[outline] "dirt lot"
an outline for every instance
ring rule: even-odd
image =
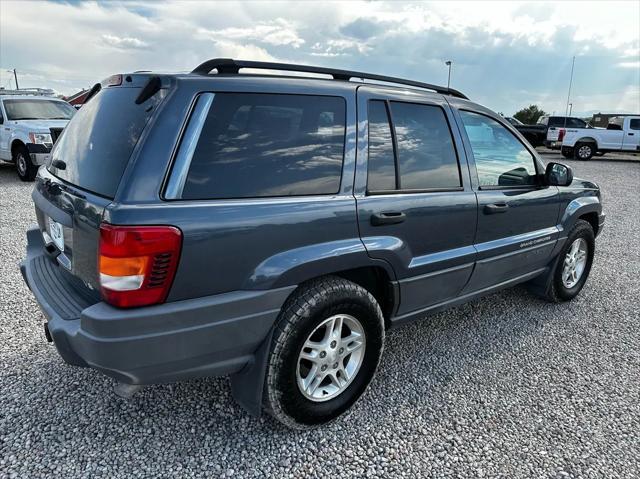
[[[568,161],[576,176],[595,180],[603,190],[607,226],[597,241],[596,257],[591,276],[580,296],[568,304],[547,304],[521,287],[510,289],[390,332],[380,370],[371,388],[351,415],[328,427],[306,432],[291,432],[268,418],[252,419],[232,401],[227,379],[220,378],[148,387],[128,402],[113,396],[114,381],[94,371],[67,366],[43,337],[44,318],[23,282],[17,265],[25,250],[25,229],[35,221],[30,195],[32,184],[19,182],[11,166],[0,166],[0,465],[0,477],[22,478],[51,477],[352,477],[633,478],[640,472],[640,163],[629,161]],[[545,152],[545,160],[562,158]]]

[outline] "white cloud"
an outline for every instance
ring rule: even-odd
[[[119,37],[115,35],[107,34],[103,34],[102,37],[105,43],[114,47],[124,49],[142,49],[147,48],[149,44],[137,38],[131,37]]]
[[[232,27],[221,29],[212,30],[201,28],[197,29],[198,34],[215,41],[230,40],[257,41],[278,46],[289,45],[297,49],[306,42],[298,35],[296,29],[286,20],[280,18],[272,22],[266,22],[247,27]]]

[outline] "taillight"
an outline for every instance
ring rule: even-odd
[[[560,129],[559,132],[558,136],[558,140],[559,142],[563,141],[564,135],[565,137],[566,130],[564,129]]]
[[[100,227],[100,235],[98,257],[98,267],[102,297],[109,304],[123,308],[142,306],[161,303],[165,301],[173,280],[179,259],[182,239],[182,233],[178,228],[170,226],[120,226],[103,223]]]

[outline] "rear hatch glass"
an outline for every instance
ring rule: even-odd
[[[69,183],[107,198],[113,198],[133,150],[140,138],[141,133],[165,95],[165,90],[162,90],[141,104],[134,103],[142,88],[124,87],[108,87],[103,89],[79,110],[67,126],[53,149],[48,169],[52,174]],[[52,165],[58,159],[67,166],[63,169],[57,168]]]

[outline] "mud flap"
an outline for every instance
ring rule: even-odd
[[[548,266],[546,271],[528,282],[525,285],[529,291],[536,295],[545,298],[550,290],[558,262],[562,256],[558,254]]]
[[[262,412],[262,399],[266,372],[273,334],[272,328],[254,355],[254,360],[239,372],[230,376],[232,395],[235,401],[252,416],[259,417]]]

